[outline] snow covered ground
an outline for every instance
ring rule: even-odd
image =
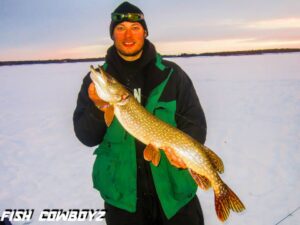
[[[194,83],[207,118],[208,128],[207,145],[220,155],[225,165],[224,181],[237,193],[248,208],[243,214],[232,213],[226,224],[237,225],[274,225],[300,206],[300,57],[299,53],[244,56],[179,58],[174,59],[190,76]],[[83,146],[75,137],[72,126],[72,115],[83,76],[87,73],[90,63],[75,63],[71,64],[60,64],[9,66],[0,67],[0,210],[25,208],[35,210],[34,218],[29,224],[49,224],[38,222],[39,213],[44,209],[98,209],[103,209],[103,203],[97,191],[92,188],[91,173],[94,158],[93,149]],[[213,194],[211,190],[204,192],[199,189],[198,193],[204,213],[206,224],[211,225],[221,224],[215,215]],[[300,209],[279,224],[284,225],[300,225]],[[95,224],[83,222],[79,224]]]

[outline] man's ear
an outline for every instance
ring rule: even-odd
[[[144,35],[145,39],[148,35],[148,33],[145,29]]]

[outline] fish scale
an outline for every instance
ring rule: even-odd
[[[134,98],[132,94],[100,67],[98,72],[91,66],[91,76],[99,96],[103,101],[108,102],[103,106],[99,107],[104,111],[107,124],[110,124],[115,115],[120,123],[127,132],[147,146],[144,153],[145,159],[157,166],[160,158],[160,149],[164,151],[171,164],[182,169],[188,169],[197,184],[204,189],[213,188],[215,196],[215,208],[217,216],[221,221],[225,221],[228,217],[231,210],[237,212],[242,212],[245,208],[243,204],[233,191],[223,182],[218,173],[222,173],[224,168],[222,160],[211,150],[197,141],[187,134],[180,130],[162,121],[150,113]]]

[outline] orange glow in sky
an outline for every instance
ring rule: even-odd
[[[162,54],[202,53],[209,52],[231,51],[282,48],[300,48],[300,3],[296,3],[291,0],[287,0],[283,3],[263,1],[258,3],[261,13],[257,13],[257,7],[251,7],[259,1],[250,2],[218,3],[220,7],[216,8],[214,2],[190,1],[194,3],[186,3],[182,2],[169,7],[171,0],[162,1],[160,5],[165,13],[161,14],[151,8],[158,0],[148,3],[141,1],[136,1],[137,5],[144,9],[149,30],[149,40],[153,42],[158,52]],[[95,3],[101,5],[101,14],[95,5],[91,6],[83,1],[61,2],[61,8],[57,7],[53,1],[38,1],[28,0],[20,1],[17,8],[11,1],[4,1],[1,9],[0,18],[1,33],[0,38],[0,61],[61,59],[72,58],[87,58],[104,57],[107,50],[113,43],[109,36],[110,11],[118,5],[111,1],[103,1]],[[40,8],[32,12],[32,7]],[[182,11],[183,5],[187,10]],[[176,16],[180,11],[181,17]]]

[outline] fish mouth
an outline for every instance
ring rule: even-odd
[[[98,67],[100,71],[101,72],[97,71],[96,70],[92,65],[90,66],[91,74],[90,76],[92,80],[95,84],[97,84],[101,86],[105,86],[107,83],[107,79],[103,72],[102,68],[100,66]]]

